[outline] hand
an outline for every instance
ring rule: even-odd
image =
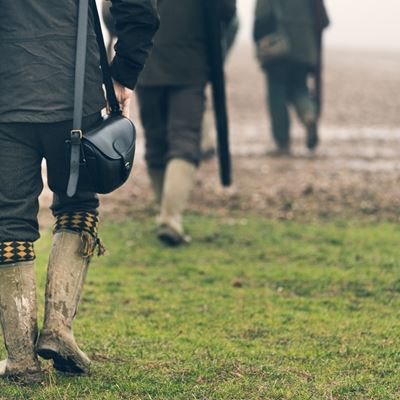
[[[125,87],[116,81],[113,81],[115,91],[117,100],[120,106],[122,113],[122,115],[128,118],[129,118],[130,106],[130,101],[132,96],[133,90],[129,89],[130,88]]]

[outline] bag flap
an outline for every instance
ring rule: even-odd
[[[116,116],[108,116],[100,123],[89,131],[84,133],[82,141],[83,143],[88,142],[94,146],[107,157],[111,159],[120,159],[121,157],[125,160],[130,154],[135,147],[136,131],[132,121],[122,116],[118,115]]]

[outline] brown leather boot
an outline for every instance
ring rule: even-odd
[[[88,268],[90,258],[82,255],[83,244],[81,234],[71,231],[59,231],[54,234],[53,243],[49,260],[46,290],[45,313],[45,322],[38,341],[37,352],[43,358],[53,360],[55,369],[61,372],[80,374],[85,374],[89,372],[91,362],[87,355],[81,351],[75,340],[72,329],[72,324],[76,314]]]
[[[9,379],[19,383],[25,384],[38,383],[43,380],[43,375],[35,351],[35,344],[37,337],[37,317],[36,294],[35,272],[34,261],[26,261],[0,266],[0,317],[4,338],[5,344],[8,354],[8,358],[0,363],[0,377]]]

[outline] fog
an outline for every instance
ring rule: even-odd
[[[355,48],[373,50],[383,50],[400,51],[400,0],[325,0],[332,22],[332,24],[326,35],[326,43],[328,47]],[[251,41],[251,29],[255,0],[238,0],[239,10],[242,23],[241,41]]]

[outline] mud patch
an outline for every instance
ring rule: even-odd
[[[266,156],[267,151],[273,149],[264,103],[265,91],[264,78],[253,58],[253,49],[249,47],[238,47],[233,53],[228,65],[229,101],[232,126],[232,148],[234,156],[234,187],[224,190],[219,184],[216,160],[204,164],[199,172],[197,182],[190,204],[191,211],[210,212],[218,214],[244,213],[251,212],[270,218],[287,219],[302,218],[359,217],[399,220],[400,178],[400,97],[398,93],[400,78],[398,71],[400,54],[379,54],[332,51],[328,52],[326,63],[325,105],[321,131],[322,143],[316,155],[311,156],[304,150],[304,132],[296,121],[293,127],[293,157],[275,158]],[[102,217],[121,221],[126,218],[147,218],[156,212],[143,160],[143,139],[140,133],[138,155],[134,173],[126,186],[111,195],[102,198]],[[41,223],[48,226],[53,222],[47,208],[51,200],[50,193],[46,190],[41,199]],[[137,106],[133,103],[133,114],[137,122]]]

